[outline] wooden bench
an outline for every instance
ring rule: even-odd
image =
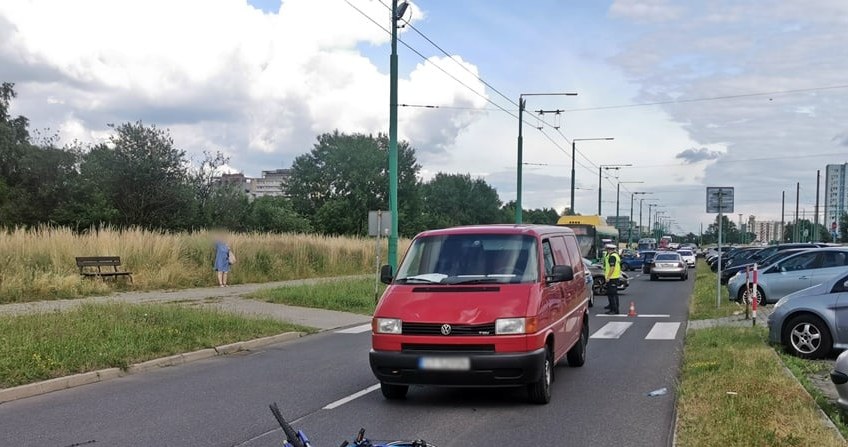
[[[127,277],[132,284],[132,272],[120,271],[121,263],[121,259],[117,256],[101,256],[99,257],[76,257],[76,263],[79,269],[81,276],[88,278],[108,278]]]

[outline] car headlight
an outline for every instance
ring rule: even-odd
[[[373,329],[375,333],[384,334],[402,334],[402,320],[393,318],[374,318]]]

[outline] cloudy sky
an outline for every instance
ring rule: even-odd
[[[400,36],[412,49],[400,46],[400,103],[443,108],[400,108],[400,134],[416,147],[425,178],[443,170],[484,176],[507,201],[515,198],[516,104],[519,93],[577,91],[577,97],[528,97],[527,110],[566,110],[559,117],[526,115],[524,206],[569,206],[570,139],[614,137],[614,141],[578,142],[576,210],[584,215],[598,212],[598,164],[633,164],[603,180],[603,215],[615,215],[615,182],[621,184],[621,215],[630,212],[630,192],[647,191],[678,223],[678,230],[695,231],[712,218],[704,213],[704,185],[736,187],[736,213],[779,220],[781,190],[787,191],[787,212],[794,207],[795,182],[801,182],[800,208],[813,215],[816,171],[829,163],[848,163],[848,4],[845,0],[785,1],[545,0],[418,0],[411,9],[411,24],[453,57],[449,58],[409,27]],[[5,0],[0,3],[0,80],[15,82],[19,95],[13,111],[30,117],[33,128],[58,130],[62,141],[99,141],[110,123],[139,120],[169,128],[178,144],[193,154],[218,149],[231,156],[231,167],[254,176],[262,170],[289,166],[295,156],[309,150],[317,134],[328,131],[387,132],[389,38],[388,11],[380,0],[349,0],[362,14],[344,0],[75,0]]]

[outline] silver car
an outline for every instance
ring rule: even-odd
[[[844,412],[848,413],[848,350],[841,353],[837,358],[834,369],[830,372],[830,377],[838,393],[838,398],[837,403],[842,410]]]
[[[666,252],[658,251],[653,259],[650,271],[650,280],[654,281],[662,277],[675,277],[684,280],[688,279],[688,266],[678,252]]]
[[[760,269],[758,277],[758,298],[760,304],[773,303],[785,296],[792,293],[829,280],[843,272],[848,272],[848,249],[835,247],[812,249],[789,256],[773,264]],[[728,287],[730,299],[744,302],[748,300],[745,272],[739,272],[728,281]]]
[[[769,335],[770,341],[784,345],[792,353],[803,358],[822,358],[834,349],[848,349],[848,271],[844,271],[840,274],[819,284],[785,296],[778,301],[768,319]]]

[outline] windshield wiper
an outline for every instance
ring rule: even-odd
[[[433,284],[440,284],[444,282],[436,280],[425,278],[416,277],[412,277],[408,277],[395,279],[395,282],[402,283],[412,283]]]
[[[453,278],[448,278],[444,280],[444,283],[453,285],[462,284],[475,284],[498,283],[502,278],[494,278],[490,277],[476,278],[467,278],[455,277]]]

